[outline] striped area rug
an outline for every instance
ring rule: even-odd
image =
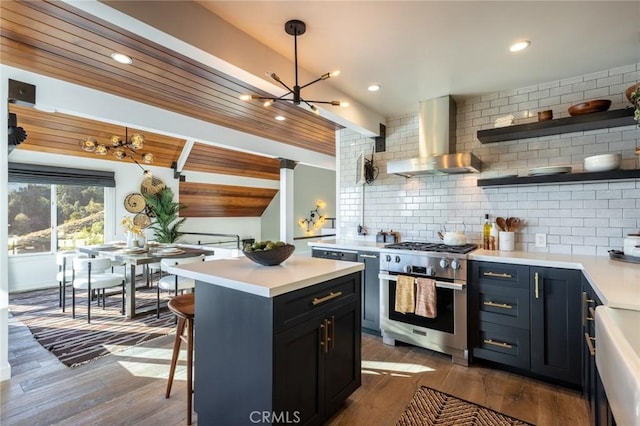
[[[174,315],[165,308],[161,310],[159,319],[156,318],[155,310],[146,315],[132,319],[126,319],[120,312],[122,301],[121,292],[107,297],[105,309],[98,307],[95,300],[91,306],[91,323],[87,325],[87,303],[86,292],[77,292],[76,297],[76,318],[72,319],[71,304],[71,289],[67,291],[66,313],[58,305],[58,289],[54,288],[11,294],[9,298],[9,310],[14,317],[28,327],[37,341],[45,348],[54,354],[61,362],[70,367],[74,367],[88,362],[92,360],[166,335],[175,330]],[[136,295],[136,303],[137,309],[156,305],[156,288],[138,288]],[[161,293],[161,297],[166,297],[168,293]]]
[[[470,426],[525,425],[533,426],[533,425],[495,411],[432,389],[422,386],[415,394],[398,421],[397,426],[465,425]]]

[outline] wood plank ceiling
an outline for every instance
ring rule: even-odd
[[[126,131],[125,127],[59,113],[46,113],[30,107],[14,104],[9,104],[9,111],[18,115],[18,126],[24,128],[27,134],[27,139],[17,147],[20,149],[89,158],[97,158],[115,161],[130,161],[129,159],[119,160],[112,155],[98,156],[94,153],[84,151],[80,149],[79,143],[82,137],[94,137],[98,142],[109,146],[109,140],[113,134],[125,139],[125,133],[132,134],[138,132],[145,136],[145,146],[139,153],[151,152],[155,158],[153,165],[161,167],[171,168],[173,163],[179,156],[185,144],[185,140],[152,133],[139,131],[131,128]],[[136,154],[134,158],[140,162],[140,156]]]
[[[121,161],[110,155],[97,157],[95,153],[86,152],[80,149],[79,142],[82,137],[92,136],[100,142],[109,145],[109,138],[113,135],[117,135],[124,139],[126,133],[125,127],[59,113],[46,113],[27,106],[9,103],[9,111],[18,115],[18,125],[26,131],[27,139],[17,147],[20,149],[89,158],[97,158],[115,161]],[[279,181],[279,160],[277,159],[209,145],[201,143],[195,143],[187,160],[183,170],[233,175]],[[181,153],[186,140],[129,128],[128,134],[139,132],[145,136],[145,147],[140,152],[151,152],[155,157],[154,166],[172,168],[172,163],[176,162]],[[140,155],[135,155],[136,160],[140,161]]]
[[[336,124],[288,103],[277,103],[270,108],[264,108],[259,103],[241,101],[238,96],[243,93],[265,93],[216,70],[79,10],[68,4],[54,1],[17,1],[1,0],[0,5],[0,59],[2,63],[134,100],[237,130],[328,155],[335,156],[335,136]],[[109,56],[114,52],[126,53],[135,61],[130,65],[118,65]],[[273,116],[277,113],[286,116],[287,120],[283,122],[274,121]]]

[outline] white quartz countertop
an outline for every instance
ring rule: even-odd
[[[315,258],[295,254],[278,266],[261,266],[244,257],[198,262],[167,268],[168,272],[181,276],[265,297],[273,297],[356,272],[364,269],[364,263],[350,262]]]

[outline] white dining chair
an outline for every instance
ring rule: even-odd
[[[88,256],[80,254],[74,251],[64,251],[56,253],[56,264],[58,268],[58,271],[56,275],[56,280],[59,286],[59,308],[60,306],[65,313],[66,289],[67,284],[72,282],[73,276],[72,260],[76,257]]]
[[[100,290],[102,290],[102,306],[105,310],[106,289],[120,286],[122,289],[122,312],[124,315],[125,301],[124,275],[116,273],[110,272],[112,261],[108,258],[96,257],[98,258],[73,258],[73,265],[72,294],[72,317],[75,318],[75,290],[87,290],[87,322],[90,323],[91,317],[90,311],[91,307],[92,291],[97,289],[97,293],[98,306],[100,306]]]
[[[195,280],[181,276],[170,274],[160,278],[157,285],[157,318],[159,318],[160,308],[160,295],[161,291],[172,292],[176,295],[180,292],[184,292],[186,290],[193,290],[195,287]],[[165,270],[168,267],[177,266],[197,262],[202,262],[210,260],[213,260],[213,256],[207,256],[203,255],[185,258],[167,258],[161,259],[161,272]]]

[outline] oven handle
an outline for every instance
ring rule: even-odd
[[[455,283],[436,281],[436,287],[450,289],[460,291],[465,290],[466,284]],[[393,281],[397,281],[397,275],[379,273],[379,279],[384,280]]]

